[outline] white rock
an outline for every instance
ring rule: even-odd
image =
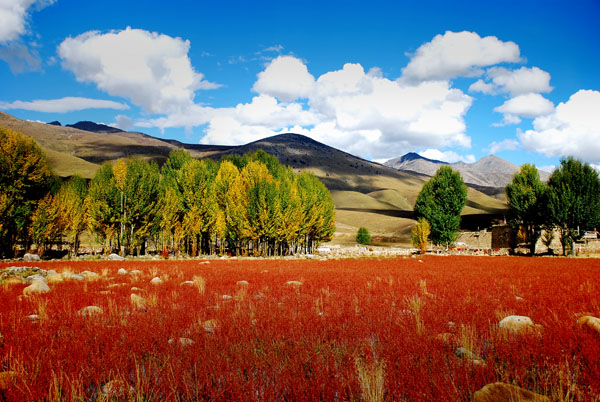
[[[291,286],[298,287],[303,285],[303,283],[299,281],[288,281],[284,284],[287,286]]]
[[[120,275],[126,275],[128,273],[127,270],[123,269],[125,268],[121,268],[116,272]]]
[[[249,286],[249,282],[244,280],[240,280],[242,281],[237,281],[236,285],[237,284],[239,286]]]
[[[111,253],[107,258],[108,260],[117,261],[121,261],[125,260],[125,258],[121,256],[117,255],[119,254]]]
[[[31,275],[25,278],[26,283],[30,283],[36,280],[41,280],[45,282],[46,281],[45,277],[39,274],[33,274],[35,275]]]
[[[28,295],[38,293],[45,293],[50,291],[50,289],[46,282],[43,280],[38,279],[33,281],[30,285],[23,289],[23,293],[24,295]]]
[[[163,283],[163,280],[159,277],[155,277],[149,282],[154,285],[158,285]]]
[[[504,318],[498,324],[500,328],[508,330],[512,332],[520,332],[526,330],[532,329],[535,327],[533,322],[530,317],[526,316],[511,315]]]
[[[27,262],[36,261],[40,261],[40,259],[39,255],[36,254],[26,253],[23,258],[24,261],[29,261]]]
[[[81,275],[87,279],[97,279],[101,276],[100,275],[94,272],[85,270],[87,271],[85,271],[81,272],[80,276]]]

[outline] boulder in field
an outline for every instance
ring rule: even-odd
[[[149,282],[154,285],[159,285],[163,283],[163,280],[159,277],[155,277]]]
[[[578,324],[582,326],[585,326],[595,331],[599,334],[600,334],[600,319],[592,316],[583,316],[578,319]]]
[[[115,261],[121,261],[125,260],[125,258],[121,256],[120,256],[117,254],[113,253],[108,256],[107,257],[108,260]]]
[[[30,283],[34,281],[35,280],[41,280],[46,281],[45,277],[43,275],[39,274],[34,274],[25,278],[26,283]]]
[[[249,282],[244,280],[240,280],[242,281],[237,281],[236,285],[239,286],[249,286]]]
[[[40,259],[39,255],[30,253],[26,253],[23,257],[23,260],[29,262],[36,261],[40,261]]]
[[[120,268],[117,272],[117,274],[122,275],[126,275],[128,273],[124,268]]]
[[[94,280],[99,279],[100,275],[95,272],[89,271],[86,270],[86,271],[81,272],[80,275],[82,275],[85,279],[90,280]]]
[[[540,328],[540,326],[534,324],[530,317],[526,316],[511,315],[504,318],[499,322],[499,328],[506,330],[513,333],[521,333],[530,331],[534,331]]]
[[[514,401],[523,402],[550,402],[550,398],[519,387],[517,386],[500,382],[496,382],[487,385],[474,393],[471,400],[473,402],[516,402]]]
[[[104,312],[102,308],[97,306],[91,305],[92,306],[87,306],[83,308],[78,311],[78,315],[82,316],[83,317],[90,317],[94,315],[99,315],[104,313],[102,312]]]
[[[293,281],[288,281],[284,284],[287,286],[295,287],[299,287],[303,285],[303,283],[299,281],[297,281],[291,280]]]
[[[30,285],[23,289],[23,294],[26,295],[36,294],[49,292],[50,290],[49,286],[48,286],[44,280],[43,280],[38,279],[33,281]]]

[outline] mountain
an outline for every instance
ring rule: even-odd
[[[133,156],[163,164],[171,151],[183,148],[196,158],[211,158],[218,160],[225,155],[239,155],[261,149],[277,157],[280,162],[293,168],[296,172],[309,171],[315,174],[331,191],[336,207],[336,233],[333,241],[341,243],[353,243],[358,227],[363,226],[369,230],[373,238],[380,241],[405,244],[410,244],[410,230],[414,224],[412,209],[417,196],[428,176],[410,171],[402,171],[357,157],[298,134],[281,134],[240,146],[228,146],[189,144],[157,138],[142,133],[110,130],[97,123],[67,126],[52,125],[21,120],[0,111],[0,126],[22,132],[34,138],[44,151],[50,165],[59,176],[66,177],[76,174],[90,179],[103,162],[114,162],[120,158]],[[486,226],[493,218],[501,218],[506,210],[506,203],[480,191],[474,186],[469,186],[467,204],[463,211],[463,221],[468,227]],[[406,159],[422,160],[414,154]],[[444,163],[428,159],[427,163]],[[79,129],[75,127],[86,128],[92,131]]]
[[[450,164],[445,162],[428,159],[414,153],[409,153],[401,157],[390,159],[383,164],[401,171],[409,171],[422,174],[428,176],[433,176],[440,166],[447,165],[460,172],[465,182],[491,195],[501,195],[505,186],[510,183],[514,174],[520,170],[520,167],[514,164],[494,155],[489,155],[473,163],[469,163],[459,162]],[[540,177],[543,181],[547,180],[549,176],[548,172],[539,171]]]
[[[107,132],[110,133],[122,132],[124,131],[114,127],[89,121],[81,121],[72,125],[66,125],[66,127],[70,127],[75,128],[81,130],[99,133]],[[51,124],[53,123],[48,123]]]

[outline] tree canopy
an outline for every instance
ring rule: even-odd
[[[432,242],[436,244],[449,246],[453,244],[456,239],[460,223],[460,215],[465,205],[467,197],[467,189],[459,172],[455,171],[449,166],[442,166],[430,180],[426,182],[417,197],[414,210],[417,219],[424,218],[429,222],[431,230],[430,238]]]
[[[597,229],[600,225],[600,180],[597,172],[588,164],[574,158],[570,157],[561,160],[560,165],[551,175],[548,181],[547,207],[548,215],[547,220],[558,227],[561,231],[564,251],[567,252],[573,241],[582,236],[584,231]]]

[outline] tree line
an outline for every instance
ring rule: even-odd
[[[564,254],[571,252],[574,242],[580,240],[587,231],[596,231],[600,226],[600,180],[598,172],[590,165],[572,157],[562,158],[559,166],[552,172],[546,184],[541,181],[537,168],[531,164],[524,164],[505,188],[507,200],[510,225],[514,228],[517,234],[514,246],[519,242],[528,244],[533,255],[537,241],[544,234],[548,244],[555,229],[559,232]],[[437,245],[451,246],[456,240],[460,225],[460,216],[467,200],[467,188],[459,172],[455,171],[450,166],[442,166],[436,173],[423,187],[417,198],[414,209],[415,215],[418,221],[412,232],[413,244],[424,252],[428,239]]]
[[[76,176],[63,183],[52,174],[41,151],[34,140],[20,133],[0,128],[0,186],[0,254],[5,257],[14,257],[19,243],[24,250],[35,244],[39,254],[55,243],[68,242],[70,253],[77,253],[82,235],[86,234],[92,247],[101,247],[105,252],[117,251],[123,254],[145,254],[149,244],[164,252],[190,255],[224,253],[262,255],[283,255],[301,251],[310,252],[320,243],[330,240],[334,231],[334,205],[329,191],[313,174],[306,172],[295,174],[291,168],[281,165],[275,157],[262,151],[240,156],[229,156],[218,162],[209,159],[197,160],[183,150],[173,151],[162,166],[140,159],[120,159],[114,164],[104,163],[90,182]]]

